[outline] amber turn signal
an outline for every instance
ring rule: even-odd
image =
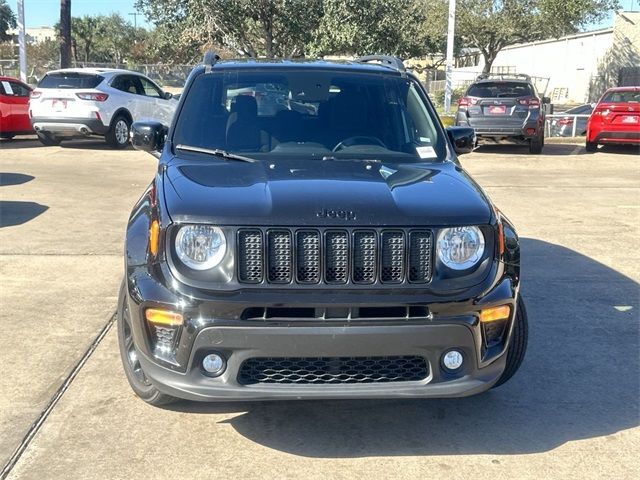
[[[145,317],[148,322],[155,324],[162,325],[177,326],[182,325],[183,321],[183,317],[181,314],[170,311],[158,309],[147,309],[145,312]]]
[[[159,235],[160,228],[158,220],[154,220],[151,225],[149,232],[149,250],[152,255],[156,256],[158,251]]]
[[[485,309],[480,312],[480,321],[483,323],[489,322],[506,319],[510,316],[510,305],[503,305],[501,306],[493,307]]]

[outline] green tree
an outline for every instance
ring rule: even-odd
[[[136,28],[119,14],[76,17],[72,18],[72,43],[75,62],[124,63],[129,60],[138,44],[144,40],[148,34],[143,28]]]
[[[11,39],[11,35],[7,35],[7,30],[11,29],[16,27],[16,20],[15,15],[8,4],[7,5],[6,0],[0,0],[0,41],[6,41]]]
[[[84,16],[82,17],[77,17],[72,19],[72,45],[74,53],[74,57],[76,61],[82,60],[85,62],[90,62],[92,52],[96,38],[101,32],[97,31],[98,29],[99,17],[89,16]],[[80,53],[82,54],[82,58],[78,58]]]
[[[457,0],[456,33],[461,37],[464,44],[478,48],[485,59],[484,73],[489,73],[498,54],[505,46],[549,38],[557,38],[574,32],[601,19],[610,11],[618,6],[618,0]],[[445,4],[449,0],[440,0]]]
[[[175,40],[185,43],[196,42],[223,46],[242,56],[290,57],[304,55],[322,14],[322,0],[138,0],[136,5],[157,27],[178,26],[173,32],[176,36]]]
[[[446,26],[441,21],[433,22],[432,18],[441,18],[444,10],[441,2],[430,2],[426,0],[324,0],[324,14],[314,39],[313,50],[317,55],[339,54],[359,55],[377,53],[393,55],[403,58],[422,56],[431,53],[442,51],[444,36]],[[439,14],[434,15],[434,8],[438,10]]]

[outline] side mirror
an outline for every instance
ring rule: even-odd
[[[131,143],[135,149],[151,153],[156,152],[160,152],[163,148],[168,129],[164,125],[159,122],[153,121],[141,121],[139,122],[134,122],[131,127]]]
[[[476,144],[476,137],[474,129],[470,127],[457,126],[447,127],[447,133],[454,147],[455,152],[459,155],[472,152]]]
[[[551,98],[549,97],[543,97],[542,99],[542,103],[545,104],[550,104],[551,102]]]
[[[173,94],[170,92],[164,92],[163,97],[164,99],[168,100],[172,98],[173,98]]]

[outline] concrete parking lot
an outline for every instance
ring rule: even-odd
[[[122,273],[122,239],[129,210],[155,172],[156,159],[140,152],[108,150],[101,141],[78,141],[58,147],[41,147],[33,139],[0,142],[0,466],[10,463],[4,474],[10,479],[204,478],[639,478],[640,426],[640,321],[639,310],[640,156],[636,149],[606,149],[589,156],[579,144],[548,144],[542,156],[529,156],[526,150],[510,147],[483,147],[461,161],[518,228],[523,247],[523,294],[527,304],[531,328],[528,354],[519,373],[507,385],[476,397],[448,400],[349,401],[205,404],[182,402],[165,409],[150,407],[133,395],[122,372],[112,320]]]

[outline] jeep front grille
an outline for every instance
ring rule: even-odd
[[[257,284],[261,283],[274,284],[350,284],[369,285],[374,284],[427,283],[431,280],[433,243],[431,230],[407,229],[341,229],[241,228],[237,234],[238,279],[240,283]]]
[[[429,371],[425,358],[418,356],[379,356],[377,357],[313,357],[251,358],[242,363],[238,376],[238,382],[243,385],[264,384],[359,384],[416,381],[422,381],[428,377]]]

